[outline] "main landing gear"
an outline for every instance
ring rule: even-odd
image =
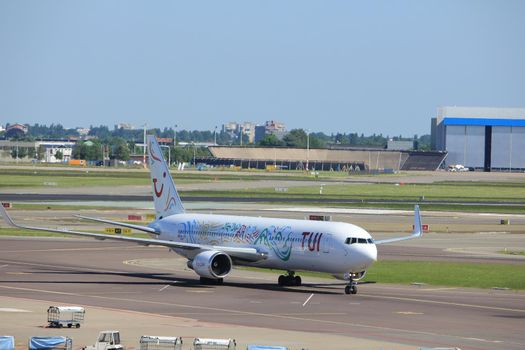
[[[301,277],[299,276],[295,276],[295,272],[293,271],[288,271],[288,275],[280,275],[278,279],[278,282],[279,286],[301,286],[302,282]]]

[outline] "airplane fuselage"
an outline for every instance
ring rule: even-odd
[[[293,271],[304,270],[323,272],[340,275],[351,272],[360,272],[366,270],[377,258],[377,249],[368,232],[358,226],[346,223],[242,216],[184,213],[172,215],[149,225],[161,233],[156,239],[212,246],[249,247],[265,253],[268,258],[255,262],[235,261],[236,264],[247,265]],[[200,250],[172,249],[176,252],[191,260]]]

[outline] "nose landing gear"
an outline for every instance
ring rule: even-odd
[[[295,276],[295,272],[293,271],[288,271],[288,275],[280,275],[278,279],[278,282],[279,286],[301,286],[302,282],[301,277],[299,276]]]
[[[348,279],[348,284],[345,288],[345,294],[357,294],[357,281],[362,279],[364,278],[366,274],[366,270],[363,271],[359,272],[353,272],[345,273],[344,277],[347,281]]]
[[[346,287],[345,285],[345,294],[357,294],[357,282],[352,279],[350,279],[349,283]]]

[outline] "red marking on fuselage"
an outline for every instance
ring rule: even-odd
[[[164,184],[161,185],[160,191],[158,190],[157,189],[157,181],[159,181],[155,178],[153,178],[154,191],[157,198],[159,198],[162,194],[164,188]]]
[[[304,249],[305,247],[305,242],[307,243],[307,247],[309,251],[315,251],[315,249],[318,253],[320,249],[321,236],[322,238],[323,233],[319,233],[307,232],[303,232],[302,235],[303,236],[302,241],[301,248]]]

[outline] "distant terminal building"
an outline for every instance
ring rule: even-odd
[[[215,166],[235,166],[243,168],[251,168],[264,169],[270,166],[280,169],[301,170],[315,170],[352,171],[356,172],[367,171],[431,170],[435,170],[439,168],[446,154],[441,152],[395,151],[380,149],[316,149],[278,148],[242,147],[213,146],[208,148],[213,157],[200,159],[196,161]]]
[[[396,150],[400,151],[401,150],[406,151],[413,150],[414,148],[414,142],[413,140],[409,141],[403,140],[393,140],[391,139],[387,141],[387,149],[390,150]]]
[[[474,107],[439,107],[436,118],[432,118],[431,131],[432,147],[435,150],[448,152],[444,165],[455,165],[460,164],[466,167],[487,171],[525,171],[525,108],[496,108]]]
[[[0,140],[0,161],[13,161],[13,154],[16,155],[20,150],[20,153],[25,155],[21,160],[29,162],[38,157],[39,157],[41,161],[49,163],[55,163],[68,162],[72,157],[72,151],[76,143],[71,141],[20,141]],[[57,153],[62,154],[59,157]]]

